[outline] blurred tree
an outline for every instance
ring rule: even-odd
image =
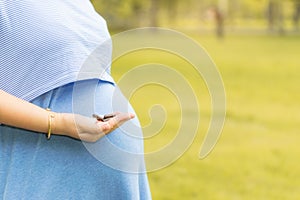
[[[159,4],[159,0],[151,0],[150,14],[149,19],[150,17],[150,26],[153,27],[157,27],[158,25],[158,12]]]
[[[137,26],[138,26],[144,22],[146,20],[143,20],[143,15],[144,11],[143,13],[144,8],[143,1],[137,0],[131,0],[131,4],[133,17],[132,17],[135,22],[133,23]]]
[[[218,7],[220,6],[213,6],[211,9],[212,14],[215,22],[215,26],[216,34],[218,38],[222,38],[224,35],[224,15],[220,8]]]
[[[285,34],[285,29],[284,24],[285,18],[283,6],[283,2],[282,1],[278,1],[278,30],[280,35],[281,33],[281,35]]]
[[[269,30],[272,31],[274,30],[275,26],[276,17],[277,13],[277,5],[275,1],[273,0],[269,0],[268,5],[267,13],[268,21]]]
[[[298,0],[294,0],[294,14],[293,18],[295,30],[299,30],[299,26],[300,14],[300,1]]]
[[[174,24],[177,20],[178,11],[177,8],[179,0],[164,0],[159,2],[161,2],[161,5],[160,6],[166,10],[168,17],[168,19],[169,23]]]
[[[278,0],[269,0],[268,3],[267,15],[268,21],[269,30],[273,32],[273,31],[277,31],[281,34],[284,34],[285,30],[284,29],[284,17],[283,6],[282,1]]]
[[[228,12],[228,0],[219,0],[218,5],[218,7],[216,7],[215,12],[216,28],[216,32],[218,37],[221,38],[224,36],[224,24],[225,18]]]
[[[288,20],[294,24],[295,29],[300,29],[299,25],[300,15],[300,0],[250,0],[165,0],[90,0],[94,5],[96,10],[106,19],[111,30],[118,31],[143,26],[157,26],[161,25],[179,28],[194,28],[199,27],[199,25],[203,26],[203,30],[206,28],[210,28],[213,21],[207,18],[207,12],[212,10],[213,5],[217,7],[214,17],[215,17],[216,29],[218,36],[222,36],[224,31],[225,22],[233,30],[234,26],[247,26],[248,24],[243,22],[251,22],[250,26],[259,24],[258,22],[266,17],[269,30],[272,32],[278,32],[282,34],[286,31],[284,24]],[[287,18],[284,17],[293,15],[293,17]],[[263,14],[265,10],[266,15]]]

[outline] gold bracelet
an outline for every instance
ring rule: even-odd
[[[52,126],[52,118],[56,117],[55,116],[52,112],[51,114],[51,110],[48,108],[45,109],[48,111],[49,111],[48,120],[48,131],[46,136],[48,140],[49,140],[51,136]]]

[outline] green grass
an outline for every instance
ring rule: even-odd
[[[162,52],[148,50],[131,53],[113,63],[113,75],[117,80],[135,66],[152,62],[158,62],[172,67],[189,78],[190,83],[197,92],[201,114],[200,126],[196,137],[189,149],[175,163],[160,170],[149,173],[149,178],[153,199],[193,199],[216,200],[261,200],[272,199],[285,200],[300,199],[300,163],[299,159],[300,151],[299,143],[300,139],[299,130],[300,126],[300,63],[299,59],[300,45],[300,36],[283,37],[271,36],[228,36],[221,41],[209,36],[192,35],[209,53],[217,65],[223,78],[227,97],[227,114],[226,121],[221,137],[212,153],[202,161],[198,159],[199,150],[209,124],[210,108],[209,94],[201,78],[195,75],[187,62],[175,56]],[[161,111],[153,109],[152,116],[149,115],[149,110],[153,104],[159,104],[163,106],[168,116],[165,125],[159,133],[145,140],[145,149],[146,153],[158,150],[171,141],[180,125],[180,107],[175,95],[170,94],[167,89],[156,85],[149,85],[139,89],[129,98],[137,113],[143,126],[151,122],[151,117],[157,117],[162,116]],[[144,131],[146,135],[151,134],[151,130],[155,130],[160,125],[159,121],[152,118],[152,126]],[[191,120],[198,113],[193,113],[193,107],[186,106],[182,112],[187,112]],[[140,74],[140,77],[163,76],[166,75],[165,74],[153,74]],[[125,90],[133,81],[119,86]],[[186,131],[191,131],[187,126]]]

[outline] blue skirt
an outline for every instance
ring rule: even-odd
[[[142,132],[137,117],[101,139],[95,143],[87,143],[64,136],[52,135],[50,140],[46,139],[45,134],[37,133],[3,125],[0,126],[0,198],[7,199],[53,200],[58,199],[106,199],[126,199],[130,200],[139,199],[151,199],[144,161]],[[56,112],[76,113],[92,117],[92,113],[103,114],[110,113],[114,111],[134,112],[127,100],[123,96],[118,88],[112,83],[96,80],[87,80],[68,84],[50,91],[33,100],[32,103],[44,108],[49,108]]]

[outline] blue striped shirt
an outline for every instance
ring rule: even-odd
[[[74,81],[97,78],[109,81],[113,81],[109,74],[109,70],[111,59],[111,43],[105,20],[97,14],[89,0],[51,0],[47,1],[41,0],[0,0],[0,89],[28,101],[52,89]]]

